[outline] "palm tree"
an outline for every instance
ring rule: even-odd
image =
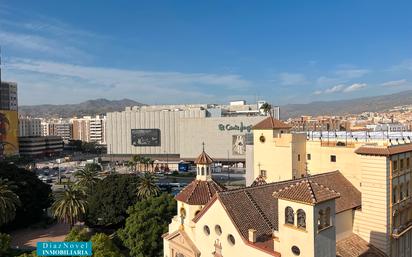
[[[77,221],[81,220],[86,212],[87,208],[87,201],[85,200],[86,196],[84,191],[79,188],[73,187],[73,184],[68,184],[66,190],[57,194],[56,199],[52,206],[52,210],[53,214],[60,222],[69,224],[71,228]]]
[[[137,171],[136,168],[137,165],[139,165],[138,167],[139,167],[138,171],[140,171],[140,166],[141,160],[142,162],[142,157],[141,157],[138,155],[134,155],[131,160],[131,161],[134,165],[134,167],[133,171]]]
[[[153,196],[157,196],[160,192],[159,188],[156,184],[156,180],[152,173],[148,173],[150,172],[145,172],[143,177],[141,177],[138,183],[137,188],[137,193],[138,197],[142,199],[146,199]]]
[[[271,118],[272,116],[272,107],[269,103],[265,103],[259,108],[262,109],[265,113],[265,115],[269,114]]]
[[[87,190],[91,190],[92,192],[95,185],[99,180],[98,175],[98,170],[96,166],[92,165],[87,165],[82,169],[76,171],[75,176],[77,179],[77,185],[86,189]]]
[[[5,224],[11,221],[15,218],[16,211],[16,207],[21,205],[21,203],[17,194],[12,191],[15,187],[15,186],[6,179],[4,179],[0,178],[0,225]]]

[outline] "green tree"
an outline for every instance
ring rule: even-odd
[[[46,208],[49,208],[52,203],[51,186],[40,181],[34,173],[11,164],[0,162],[0,178],[12,181],[15,186],[14,193],[17,194],[21,203],[16,209],[15,219],[6,225],[8,230],[22,227],[26,227],[31,224],[38,222],[44,217]]]
[[[21,205],[19,198],[16,194],[16,193],[11,190],[16,188],[15,187],[15,186],[6,179],[4,179],[0,178],[0,225],[5,224],[13,220],[15,217],[17,206]]]
[[[107,235],[103,233],[97,233],[91,237],[92,247],[93,257],[121,257],[123,256],[118,248],[113,242],[108,235]]]
[[[140,199],[145,199],[151,197],[156,196],[160,193],[160,189],[156,184],[156,179],[154,175],[148,172],[145,172],[144,175],[140,179],[137,186],[137,194]]]
[[[68,184],[66,188],[63,192],[58,193],[55,201],[52,206],[53,215],[61,222],[69,224],[72,227],[75,223],[83,218],[85,214],[87,209],[87,205],[86,196],[83,190],[77,188],[70,184]]]
[[[76,241],[74,242],[85,241],[89,241],[90,237],[90,236],[86,229],[84,228],[75,227],[70,230],[69,234],[66,235],[65,240],[67,242],[71,242]]]
[[[77,185],[84,188],[87,192],[91,192],[94,190],[94,186],[96,185],[99,180],[98,175],[98,171],[100,170],[100,166],[96,164],[92,163],[94,164],[87,164],[84,168],[77,171],[76,170],[75,176],[77,179]]]
[[[126,247],[130,249],[131,256],[138,257],[145,257],[149,256],[154,257],[159,257],[163,256],[163,242],[160,238],[163,233],[167,232],[169,222],[176,213],[176,202],[171,195],[165,193],[157,197],[152,197],[137,203],[129,208],[128,211],[129,216],[126,220],[125,228],[118,230],[118,236]]]
[[[99,181],[96,185],[94,190],[88,197],[88,206],[87,223],[92,226],[100,225],[117,227],[122,225],[125,219],[127,208],[138,200],[136,193],[136,186],[139,179],[136,175],[119,175],[117,174],[108,176],[104,179]]]
[[[11,242],[11,238],[10,235],[2,233],[0,233],[0,256],[5,256],[8,251],[9,251]]]

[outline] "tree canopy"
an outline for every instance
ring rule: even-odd
[[[2,162],[0,165],[0,178],[7,179],[12,182],[16,187],[13,191],[18,195],[21,205],[16,210],[15,219],[10,223],[7,226],[11,228],[24,227],[39,221],[44,214],[46,209],[52,205],[52,194],[50,185],[44,183],[40,180],[37,177],[34,173],[11,164],[9,164]]]
[[[87,218],[87,223],[93,226],[100,225],[109,226],[111,225],[117,227],[123,223],[126,217],[127,208],[132,205],[137,201],[136,186],[139,179],[137,176],[131,175],[111,175],[97,182],[92,193],[89,195],[88,200],[89,208]]]
[[[20,201],[18,197],[14,191],[16,188],[13,184],[6,179],[0,178],[0,225],[5,224],[13,220],[15,217],[17,206],[19,206],[20,205]]]
[[[129,216],[126,220],[125,228],[118,230],[118,235],[123,243],[123,245],[130,249],[130,255],[136,257],[144,257],[148,256],[155,257],[159,257],[163,256],[163,242],[161,239],[161,235],[167,232],[169,222],[176,213],[176,202],[170,194],[165,193],[157,197],[152,197],[141,201],[130,207],[127,212]]]

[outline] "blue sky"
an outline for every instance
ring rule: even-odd
[[[42,1],[0,0],[0,41],[3,53],[3,79],[19,82],[19,104],[74,103],[89,99],[102,98],[115,99],[128,98],[147,103],[191,103],[212,102],[221,103],[236,99],[252,101],[258,98],[267,100],[275,104],[298,103],[351,98],[391,93],[412,89],[412,1],[293,1],[221,1],[85,1],[78,0],[64,1]]]

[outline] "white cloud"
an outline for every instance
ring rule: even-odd
[[[354,84],[353,84],[347,87],[342,91],[346,93],[357,91],[368,86],[367,85],[366,83],[356,83]]]
[[[401,79],[401,80],[388,81],[381,84],[381,86],[388,87],[396,87],[405,85],[409,82],[405,79]]]
[[[324,93],[328,94],[331,93],[339,92],[343,90],[344,89],[344,85],[340,84],[341,85],[337,85],[332,87],[325,90]]]
[[[368,85],[365,83],[354,83],[354,84],[347,86],[343,84],[341,84],[322,90],[318,90],[313,92],[313,94],[318,95],[325,94],[340,93],[338,92],[344,93],[348,93],[356,91],[366,87]]]
[[[61,101],[66,102],[70,95],[76,100],[100,97],[115,98],[131,97],[146,103],[165,102],[180,102],[184,100],[188,102],[203,102],[209,99],[216,100],[234,90],[242,91],[249,88],[250,82],[237,75],[229,74],[166,72],[134,70],[107,68],[75,65],[64,63],[23,59],[12,59],[8,61],[7,72],[12,79],[19,82],[20,93],[25,92],[27,97],[22,97],[23,104],[32,104],[35,100]],[[43,95],[47,91],[47,99],[43,96],[37,99],[31,94],[40,89]],[[216,96],[210,93],[212,88],[219,88],[222,96]]]
[[[342,69],[335,71],[335,74],[344,79],[349,79],[358,78],[363,76],[370,72],[369,70],[365,69]]]
[[[285,73],[281,73],[278,75],[280,82],[280,84],[286,86],[291,85],[302,85],[307,83],[307,81],[304,75],[299,73],[291,73],[283,72]]]

